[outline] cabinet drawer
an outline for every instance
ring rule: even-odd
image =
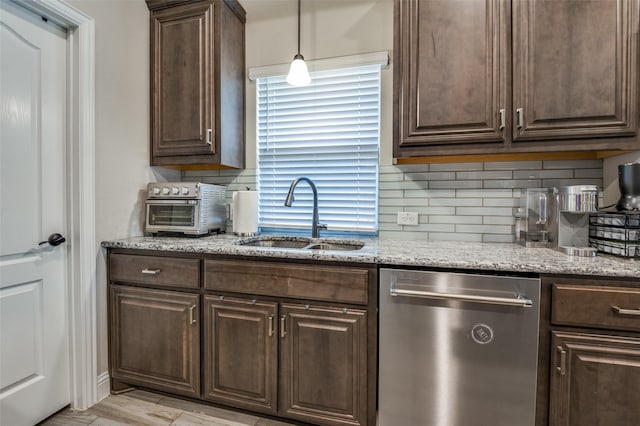
[[[205,260],[205,288],[211,290],[235,292],[280,297],[286,297],[349,303],[366,304],[368,299],[368,269],[282,264],[265,262],[239,261]]]
[[[121,254],[110,254],[109,267],[110,280],[116,282],[125,282],[165,286],[189,288],[199,288],[200,276],[200,259],[179,258]]]
[[[619,287],[589,286],[581,286],[553,284],[552,319],[553,324],[602,328],[623,330],[640,331],[640,289]]]

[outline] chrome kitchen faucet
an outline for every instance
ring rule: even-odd
[[[318,209],[318,203],[317,190],[315,184],[309,178],[305,177],[297,177],[292,183],[290,187],[286,198],[284,204],[287,207],[291,207],[294,200],[294,191],[299,182],[304,181],[308,183],[312,190],[313,194],[313,203],[312,232],[312,238],[319,238],[319,229],[327,229],[327,224],[319,224]]]

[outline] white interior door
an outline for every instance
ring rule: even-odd
[[[13,426],[32,425],[70,403],[69,352],[67,298],[67,243],[56,246],[37,244],[53,233],[65,233],[65,156],[66,36],[63,31],[35,16],[0,0],[0,346],[0,424]]]

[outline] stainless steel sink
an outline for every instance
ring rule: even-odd
[[[360,250],[365,244],[360,242],[347,243],[339,242],[330,243],[324,242],[326,243],[314,243],[304,248],[312,250],[324,250],[343,251],[347,251]]]
[[[362,241],[350,240],[345,241],[341,240],[319,239],[312,239],[297,237],[264,236],[245,240],[240,240],[237,244],[246,246],[270,248],[290,249],[311,250],[346,251],[353,251],[362,249],[365,245]]]
[[[243,241],[239,242],[240,245],[260,247],[277,248],[283,248],[300,249],[304,248],[310,244],[311,240],[309,239],[295,239],[295,240],[279,238],[278,237],[270,238],[266,238],[261,238],[255,239],[248,241]]]

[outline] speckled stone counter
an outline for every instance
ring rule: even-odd
[[[599,254],[593,258],[579,258],[566,255],[550,249],[525,248],[516,244],[452,242],[434,242],[376,239],[359,239],[366,244],[362,249],[355,251],[338,251],[256,247],[238,244],[242,238],[227,235],[197,238],[157,237],[141,237],[101,242],[103,247],[152,250],[174,252],[288,259],[300,259],[352,263],[365,263],[389,266],[410,266],[464,269],[484,271],[518,272],[548,274],[568,274],[611,277],[623,277],[640,279],[640,261]],[[342,240],[330,239],[336,243]]]

